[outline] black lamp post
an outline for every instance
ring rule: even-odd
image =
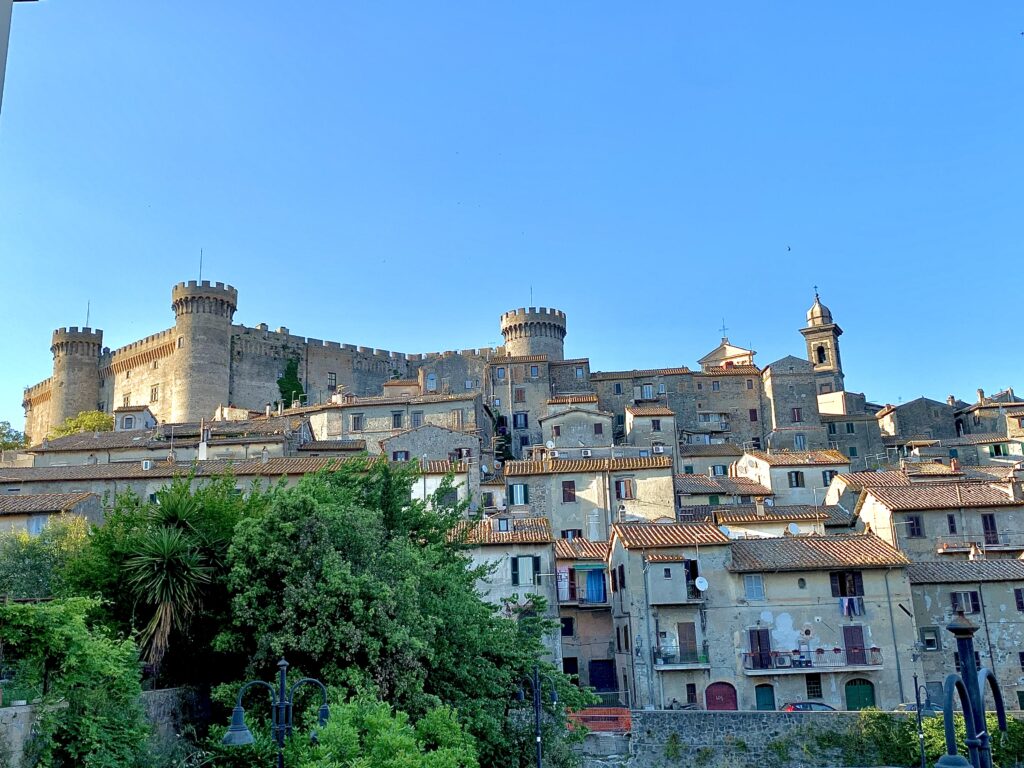
[[[245,723],[242,698],[246,690],[253,686],[263,686],[270,691],[272,706],[272,735],[278,747],[277,764],[278,768],[284,768],[283,750],[286,738],[292,735],[294,695],[297,689],[305,684],[315,685],[320,689],[323,699],[318,718],[319,725],[323,727],[329,719],[329,707],[327,701],[327,690],[323,683],[313,678],[301,678],[288,690],[286,676],[288,663],[283,657],[277,664],[279,671],[279,686],[277,692],[271,683],[257,680],[247,682],[240,688],[235,706],[232,713],[231,723],[222,741],[225,746],[242,746],[252,744],[255,739]]]
[[[541,678],[538,665],[534,665],[532,677],[526,678],[526,682],[530,684],[532,690],[535,726],[535,736],[536,764],[537,768],[542,768],[542,741],[541,718],[543,709],[542,704],[542,693]],[[556,705],[558,700],[556,687],[551,683],[551,702]],[[521,701],[525,700],[524,690],[520,686],[517,697]]]
[[[927,768],[922,717],[922,709],[921,690],[924,689],[925,693],[925,701],[930,704],[930,699],[927,687],[919,685],[918,680],[918,676],[915,672],[913,678],[915,689],[915,697],[917,724],[917,730],[919,743],[920,761],[921,768]]]

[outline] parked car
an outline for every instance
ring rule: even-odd
[[[819,702],[804,701],[794,702],[784,704],[779,711],[796,712],[808,712],[815,711],[819,712],[830,711],[836,711],[834,707]]]
[[[933,716],[943,716],[943,707],[931,702],[926,702],[921,705],[921,714],[926,717]],[[896,712],[917,712],[917,702],[900,703],[893,711]]]

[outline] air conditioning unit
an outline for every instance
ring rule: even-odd
[[[590,458],[592,455],[592,450],[588,449],[583,449],[581,452],[581,456],[584,458]]]
[[[148,471],[152,469],[152,464],[153,464],[152,460],[148,459],[144,459],[141,463],[143,471]]]
[[[558,458],[560,453],[556,450],[550,450],[549,454],[551,458]]]
[[[655,445],[654,447],[653,445],[653,453],[656,454],[663,454],[665,449],[664,450],[664,446],[659,445]]]

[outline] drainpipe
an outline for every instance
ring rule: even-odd
[[[900,698],[901,702],[906,700],[902,675],[901,664],[895,625],[895,621],[890,588],[889,583],[889,575],[892,568],[887,568],[884,573],[884,578],[890,623],[890,627],[892,638]]]
[[[649,570],[649,565],[646,557],[646,553],[643,554],[643,572],[645,607],[645,617],[647,648],[646,652],[649,658],[649,661],[644,660],[647,665],[647,674],[648,700],[652,708],[654,707],[653,667],[654,657],[654,651],[652,641],[650,614],[649,587],[649,582],[648,578]]]

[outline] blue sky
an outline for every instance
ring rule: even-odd
[[[170,285],[197,276],[200,248],[205,254],[204,276],[240,288],[238,322],[285,325],[298,334],[409,352],[496,345],[501,311],[534,302],[568,312],[567,355],[589,355],[596,370],[690,364],[717,344],[723,316],[733,342],[755,346],[760,364],[804,351],[799,329],[817,284],[845,332],[841,342],[848,387],[881,402],[1024,386],[1019,348],[1024,160],[1024,7],[1015,2],[787,3],[432,3],[224,0],[214,3],[44,0],[15,7],[0,134],[0,260],[4,282],[0,418],[21,425],[21,387],[49,376],[51,329],[91,320],[112,348],[172,325]]]

